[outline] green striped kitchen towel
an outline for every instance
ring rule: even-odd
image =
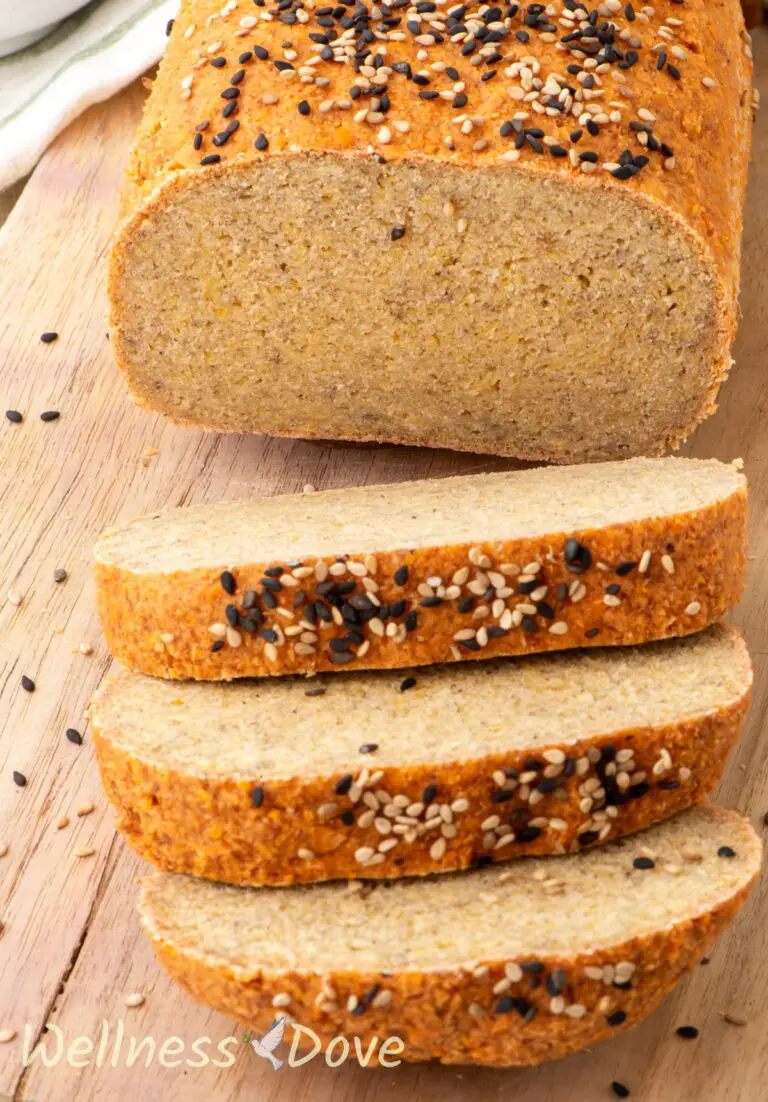
[[[0,190],[29,172],[52,139],[89,105],[106,99],[139,76],[158,60],[164,50],[166,25],[178,8],[178,0],[95,0],[61,23],[42,40],[22,51],[0,60]]]

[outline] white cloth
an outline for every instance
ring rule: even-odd
[[[111,96],[156,63],[164,51],[166,23],[176,12],[179,0],[98,0],[62,22],[44,39],[19,53],[0,59],[0,191],[31,171],[51,140],[86,108]]]

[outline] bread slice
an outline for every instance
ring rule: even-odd
[[[145,880],[139,912],[162,963],[192,996],[261,1031],[277,1016],[287,1015],[327,1042],[334,1036],[360,1037],[365,1049],[372,1038],[401,1037],[403,1060],[438,1059],[445,1063],[532,1064],[566,1055],[620,1029],[637,1024],[705,953],[741,905],[759,869],[761,843],[748,823],[731,811],[701,806],[620,842],[578,855],[517,861],[507,866],[433,878],[348,886],[338,883],[308,887],[247,889],[164,873]]]
[[[713,460],[639,459],[598,465],[549,468],[352,489],[184,509],[144,518],[104,534],[95,548],[97,595],[104,630],[113,655],[129,668],[157,676],[211,680],[353,668],[391,668],[601,644],[630,644],[694,632],[719,619],[739,598],[743,586],[746,528],[746,481],[736,468]]]
[[[105,791],[117,809],[119,826],[139,853],[165,869],[234,883],[279,884],[352,877],[391,877],[451,870],[527,854],[565,853],[637,830],[701,800],[717,782],[740,729],[750,694],[751,668],[745,644],[734,630],[718,625],[695,636],[653,644],[420,669],[408,680],[384,671],[221,684],[177,683],[125,672],[105,683],[92,703],[91,721]]]

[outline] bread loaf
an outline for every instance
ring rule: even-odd
[[[695,636],[653,644],[420,669],[407,679],[385,671],[217,684],[172,682],[125,672],[104,684],[91,705],[91,724],[105,792],[117,809],[118,826],[141,855],[166,869],[232,883],[279,884],[354,877],[394,877],[455,869],[523,855],[572,852],[641,829],[698,801],[714,787],[743,722],[752,682],[747,648],[736,632],[719,625]]]
[[[393,668],[594,645],[631,644],[692,633],[719,619],[741,596],[745,564],[746,482],[736,468],[710,460],[637,460],[614,463],[550,468],[354,489],[182,509],[136,521],[103,535],[94,552],[98,604],[110,651],[124,666],[150,675],[208,680],[353,668]]]
[[[734,812],[700,807],[620,842],[577,855],[519,860],[503,867],[424,879],[358,884],[356,892],[340,883],[307,887],[244,889],[163,873],[144,881],[141,918],[162,963],[192,996],[261,1032],[282,1015],[313,1031],[326,1045],[333,1036],[359,1037],[365,1050],[373,1037],[403,1039],[402,1059],[499,1065],[532,1064],[563,1056],[641,1021],[707,951],[741,905],[760,865],[760,842],[751,827]]]
[[[751,54],[736,0],[686,6],[666,0],[647,8],[608,0],[594,6],[561,0],[550,5],[354,2],[325,8],[310,0],[277,7],[185,0],[150,97],[132,156],[110,276],[113,345],[131,392],[141,404],[178,422],[210,429],[432,445],[567,462],[655,454],[677,444],[712,408],[728,366],[735,323],[741,223],[749,146]]]

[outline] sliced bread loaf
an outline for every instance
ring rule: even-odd
[[[719,624],[695,636],[632,648],[613,648],[416,670],[408,679],[384,671],[218,684],[178,683],[126,672],[104,684],[92,704],[92,727],[105,790],[118,812],[118,824],[141,855],[166,869],[233,883],[280,884],[352,877],[390,877],[450,870],[531,853],[565,853],[637,830],[700,800],[716,783],[739,732],[749,699],[751,669],[746,647],[736,632]]]
[[[445,1063],[531,1064],[566,1055],[620,1029],[637,1024],[705,953],[744,900],[759,867],[761,845],[751,826],[733,812],[702,806],[622,841],[579,855],[518,861],[505,867],[432,878],[368,884],[248,889],[163,873],[145,880],[140,907],[143,923],[163,964],[192,996],[261,1031],[276,1017],[284,1015],[313,1031],[325,1043],[338,1034],[360,1037],[365,1048],[372,1038],[401,1037],[403,1060],[439,1059]]]
[[[374,3],[274,5],[186,0],[177,17],[134,147],[110,272],[112,346],[135,399],[175,421],[209,429],[424,444],[567,462],[663,453],[712,411],[735,331],[741,216],[749,156],[751,57],[738,2],[636,5],[622,3],[529,5]]]
[[[629,644],[694,632],[715,621],[739,599],[743,585],[746,527],[746,481],[736,468],[712,460],[640,459],[589,466],[550,468],[324,492],[178,510],[142,519],[105,534],[95,548],[98,605],[112,654],[130,669],[164,677],[212,680],[337,669],[353,663],[356,668],[388,668],[602,644]]]

